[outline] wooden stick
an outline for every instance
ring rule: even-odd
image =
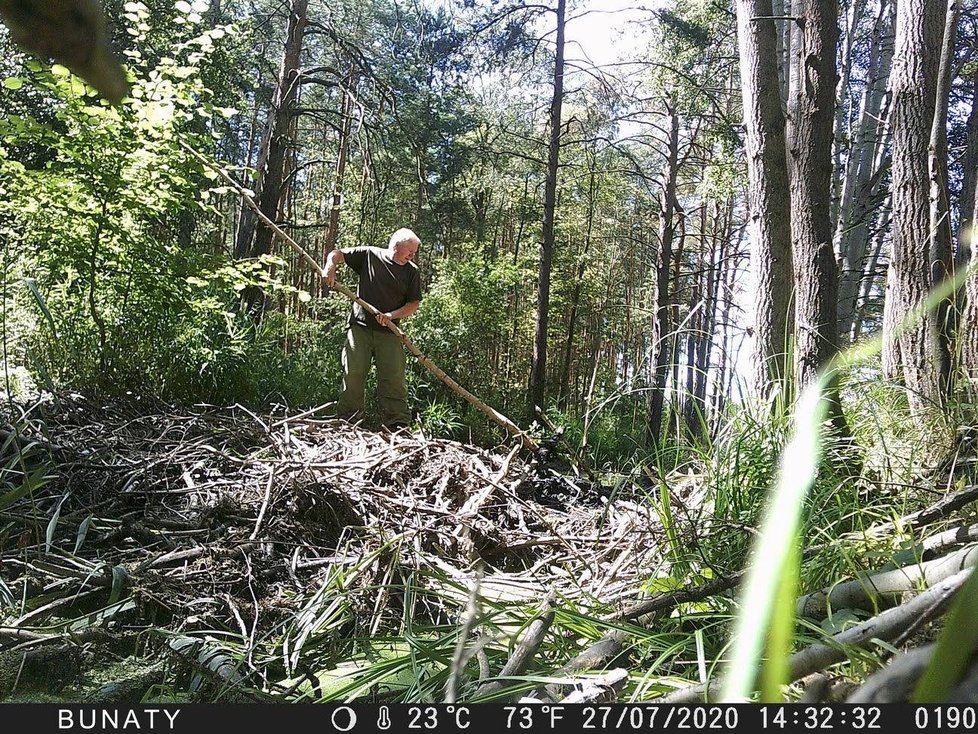
[[[521,675],[529,665],[553,622],[555,611],[554,604],[556,595],[552,590],[543,601],[540,612],[530,624],[520,642],[498,676],[499,679]],[[506,686],[502,680],[492,680],[482,684],[476,692],[477,696],[488,696],[494,694]]]
[[[888,609],[876,616],[829,638],[832,642],[816,643],[793,654],[789,660],[790,680],[794,681],[846,659],[849,655],[847,648],[871,650],[877,646],[880,640],[889,643],[915,622],[919,616],[938,604],[944,610],[947,598],[954,596],[968,578],[973,569],[968,568],[924,591],[900,606]],[[656,703],[702,703],[710,701],[709,695],[722,687],[722,677],[718,677],[707,682],[678,690],[657,699]]]
[[[475,396],[457,383],[420,351],[398,326],[388,321],[387,328],[395,334],[407,350],[454,392],[459,395],[519,440],[524,447],[534,452],[540,448],[535,440],[524,432],[509,419]],[[180,146],[224,179],[271,230],[290,246],[323,278],[323,267],[293,239],[264,214],[242,186],[235,181],[228,173],[185,143],[181,141]],[[379,311],[340,283],[335,281],[333,289],[361,306],[369,313],[376,316]]]

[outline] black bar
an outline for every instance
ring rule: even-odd
[[[411,704],[413,705],[331,704],[261,704],[227,705],[218,704],[106,706],[71,704],[3,704],[0,708],[4,721],[17,723],[19,732],[80,732],[145,731],[215,734],[232,731],[289,734],[296,732],[332,732],[364,734],[440,733],[479,734],[486,732],[552,732],[574,734],[585,732],[742,732],[746,734],[761,732],[891,732],[895,731],[962,732],[975,730],[977,705],[967,704],[921,705],[899,704],[867,705],[843,704],[572,704]]]

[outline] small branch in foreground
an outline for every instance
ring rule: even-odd
[[[527,668],[549,629],[553,621],[555,611],[553,605],[555,594],[551,591],[544,601],[539,614],[531,623],[519,644],[508,661],[503,668],[498,677],[502,679],[522,674]],[[479,697],[490,695],[504,688],[505,684],[502,680],[495,680],[484,683],[475,694]]]

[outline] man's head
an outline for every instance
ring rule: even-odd
[[[417,235],[411,230],[407,228],[400,228],[391,235],[389,242],[389,249],[393,259],[398,265],[403,265],[412,260],[413,260],[421,243]]]

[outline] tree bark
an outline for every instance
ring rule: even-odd
[[[838,352],[838,269],[833,247],[831,215],[832,148],[836,87],[837,4],[805,0],[795,0],[793,14],[803,26],[795,35],[797,45],[792,48],[794,66],[788,116],[788,159],[791,199],[792,254],[795,271],[795,318],[796,378],[800,388],[812,383]],[[831,375],[825,387],[830,417],[838,434],[848,437],[849,431],[842,410],[837,377]]]
[[[777,69],[766,61],[777,53],[777,38],[771,0],[738,0],[737,8],[748,177],[748,201],[750,213],[751,259],[756,281],[755,358],[752,390],[765,398],[787,387],[788,371],[787,359],[792,316],[790,204],[785,139],[785,120],[781,105],[780,84]]]
[[[547,351],[550,299],[550,286],[554,244],[554,230],[556,203],[556,195],[561,137],[561,119],[564,79],[565,23],[566,0],[558,0],[556,11],[556,54],[554,70],[553,94],[550,110],[550,136],[544,198],[544,215],[539,263],[537,306],[533,354],[530,374],[528,415],[531,420],[536,417],[536,409],[546,410],[546,385]]]
[[[892,249],[884,315],[885,371],[889,374],[902,374],[907,389],[910,411],[919,429],[929,432],[944,400],[942,377],[946,369],[940,343],[941,330],[937,314],[933,311],[904,325],[903,321],[921,310],[932,286],[929,186],[929,146],[937,99],[939,59],[947,0],[905,0],[897,5],[895,52],[891,80],[893,152],[892,173]]]

